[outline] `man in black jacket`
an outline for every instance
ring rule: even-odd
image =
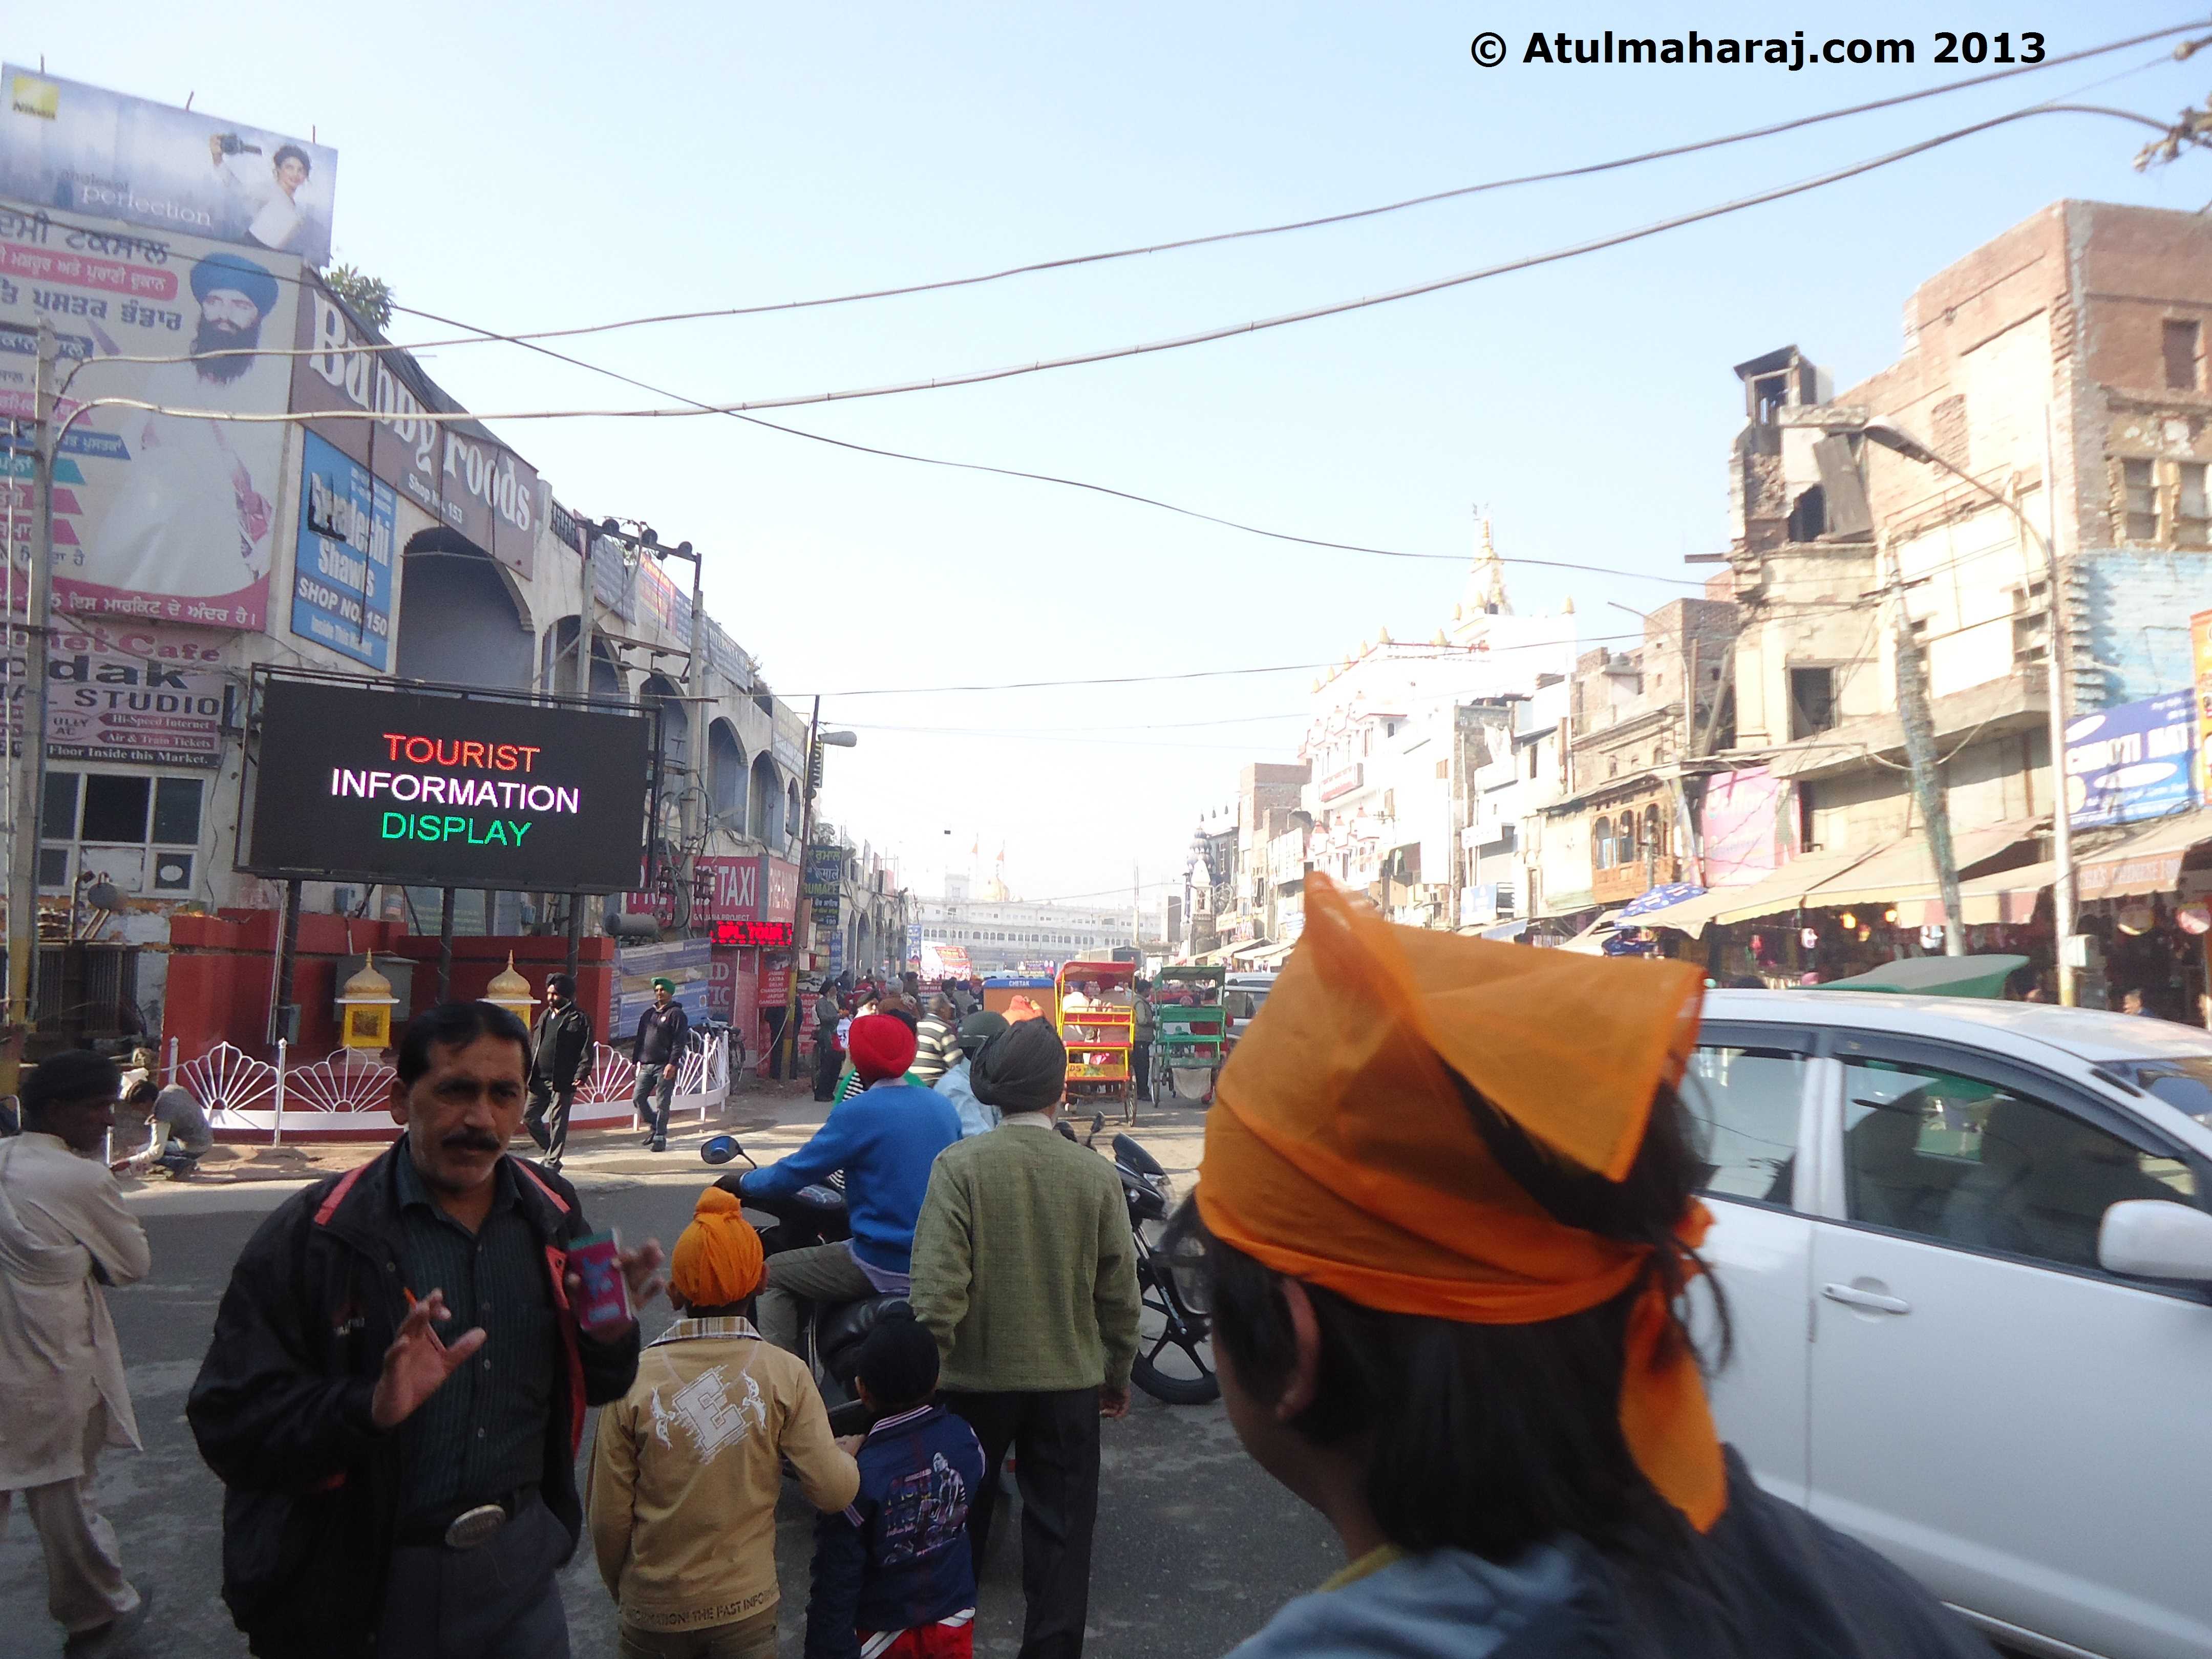
[[[569,1310],[580,1282],[567,1268],[567,1249],[589,1231],[572,1187],[504,1152],[524,1111],[528,1032],[511,1013],[482,1002],[440,1006],[411,1021],[399,1046],[392,1111],[407,1133],[376,1162],[301,1192],[264,1222],[237,1261],[186,1413],[203,1455],[224,1484],[224,1598],[257,1656],[297,1659],[563,1659],[569,1650],[555,1573],[572,1552],[581,1522],[573,1466],[586,1407],[622,1397],[634,1380],[640,1351],[636,1323],[585,1333]],[[635,1307],[657,1291],[660,1247],[651,1242],[621,1258]]]
[[[668,1117],[689,1033],[688,1013],[676,999],[674,981],[662,976],[653,980],[653,1003],[641,1015],[633,1044],[632,1060],[637,1072],[634,1109],[646,1121],[645,1144],[656,1152],[665,1151]]]
[[[545,1154],[544,1169],[557,1173],[561,1167],[574,1091],[590,1075],[593,1050],[593,1034],[589,1018],[576,1003],[574,980],[564,972],[548,977],[546,1010],[535,1031],[530,1076],[531,1103],[523,1126]]]

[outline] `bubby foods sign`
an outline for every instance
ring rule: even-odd
[[[260,874],[514,890],[617,892],[635,887],[644,848],[650,724],[644,717],[276,678],[265,685],[248,869]]]

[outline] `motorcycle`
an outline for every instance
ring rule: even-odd
[[[828,1408],[832,1431],[839,1435],[866,1432],[873,1419],[853,1387],[860,1346],[887,1309],[905,1303],[902,1296],[884,1293],[842,1304],[807,1304],[801,1322],[802,1354]],[[715,1184],[738,1196],[748,1210],[770,1218],[770,1224],[759,1229],[766,1256],[849,1239],[851,1229],[841,1175],[832,1175],[828,1182],[808,1185],[787,1196],[769,1198],[740,1192],[738,1174],[721,1176]],[[750,1168],[759,1167],[732,1136],[712,1136],[701,1146],[702,1159],[713,1165],[742,1158]]]
[[[1219,1398],[1219,1382],[1212,1364],[1210,1310],[1207,1304],[1202,1248],[1188,1239],[1170,1249],[1166,1242],[1172,1199],[1172,1187],[1164,1169],[1131,1135],[1117,1133],[1111,1142],[1113,1161],[1123,1193],[1134,1241],[1140,1302],[1139,1351],[1131,1372],[1133,1383],[1165,1404],[1204,1405]],[[1094,1115],[1084,1145],[1091,1145],[1104,1127],[1103,1113]],[[1071,1140],[1078,1137],[1064,1121],[1057,1127]]]
[[[1173,1191],[1164,1170],[1133,1137],[1117,1133],[1110,1146],[1134,1241],[1140,1305],[1138,1352],[1131,1371],[1133,1384],[1168,1405],[1209,1404],[1219,1397],[1219,1382],[1212,1364],[1202,1254],[1191,1241],[1171,1251],[1165,1242]],[[832,1427],[839,1434],[864,1431],[872,1420],[852,1387],[860,1346],[888,1307],[904,1298],[886,1295],[811,1308],[802,1324],[803,1352],[829,1408]],[[729,1174],[717,1181],[750,1209],[773,1220],[761,1233],[767,1255],[847,1239],[851,1233],[840,1176],[773,1200],[739,1193],[739,1176]],[[732,1136],[715,1136],[701,1146],[702,1159],[716,1165],[740,1157],[751,1168],[758,1167]],[[1092,1143],[1105,1124],[1103,1113],[1094,1117],[1085,1145]],[[1071,1141],[1078,1137],[1064,1121],[1058,1127]]]

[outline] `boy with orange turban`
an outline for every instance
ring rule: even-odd
[[[761,1340],[747,1315],[765,1274],[762,1243],[732,1193],[710,1186],[671,1255],[669,1296],[680,1317],[643,1352],[630,1393],[603,1409],[586,1488],[586,1509],[598,1565],[621,1611],[621,1659],[775,1659],[778,1598],[774,1547],[781,1459],[788,1459],[810,1503],[833,1514],[852,1502],[860,1485],[857,1464],[833,1439],[825,1407],[804,1362]]]
[[[1717,1436],[1680,1306],[1711,1217],[1693,1194],[1701,1173],[1677,1090],[1694,1041],[1702,978],[1689,964],[1538,951],[1390,925],[1314,876],[1307,882],[1305,930],[1267,1003],[1221,1074],[1197,1189],[1177,1228],[1204,1243],[1214,1293],[1214,1350],[1228,1416],[1253,1458],[1332,1523],[1351,1564],[1319,1593],[1292,1601],[1235,1656],[1987,1656],[1981,1641],[1887,1562],[1759,1489]]]

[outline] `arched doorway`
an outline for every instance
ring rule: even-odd
[[[578,696],[575,655],[580,621],[574,615],[559,618],[544,635],[541,644],[541,683],[556,696]],[[593,636],[591,696],[595,702],[618,703],[626,701],[621,676],[604,638]]]
[[[749,779],[748,767],[741,744],[729,720],[715,720],[708,728],[708,783],[711,816],[714,826],[738,834],[744,832]]]
[[[536,653],[535,633],[498,565],[472,544],[452,532],[433,527],[411,538],[404,550],[396,674],[403,678],[527,692],[532,689]]]
[[[782,799],[777,787],[778,781],[772,758],[765,752],[755,757],[750,768],[750,798],[748,811],[748,835],[766,845],[773,845],[775,836],[780,834]]]

